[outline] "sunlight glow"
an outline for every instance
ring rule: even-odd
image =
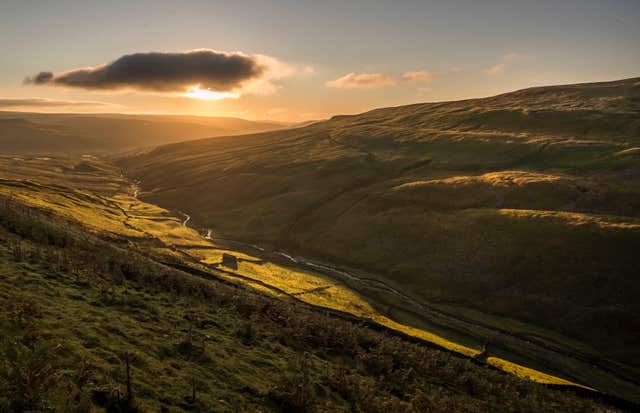
[[[209,100],[219,100],[227,98],[235,98],[239,97],[239,93],[223,92],[218,92],[207,89],[201,89],[199,85],[195,85],[186,93],[183,96],[196,99]]]

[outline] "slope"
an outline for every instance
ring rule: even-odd
[[[217,248],[163,209],[132,198],[129,184],[118,175],[118,168],[86,156],[82,159],[2,159],[3,164],[12,164],[11,175],[2,175],[0,207],[0,329],[3,333],[0,342],[0,406],[3,410],[126,411],[405,411],[616,411],[605,403],[582,397],[518,379],[442,351],[398,337],[343,312],[317,308],[289,295],[277,297],[236,282],[223,267],[199,265],[190,251],[219,253]],[[252,259],[233,251],[242,261]],[[285,266],[275,270],[284,275]]]

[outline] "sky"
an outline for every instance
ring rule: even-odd
[[[503,0],[414,0],[232,1],[70,1],[3,0],[0,5],[0,110],[22,110],[52,112],[172,113],[298,122],[360,112],[379,107],[487,96],[532,86],[612,80],[640,76],[640,0],[539,0],[535,1]]]

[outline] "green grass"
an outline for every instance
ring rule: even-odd
[[[407,313],[402,309],[406,304],[391,294],[334,278],[298,267],[270,261],[233,250],[225,249],[205,240],[193,229],[182,226],[181,221],[162,208],[132,198],[130,186],[113,173],[109,174],[109,165],[96,160],[91,160],[92,170],[96,171],[93,181],[101,179],[104,185],[97,186],[92,182],[91,191],[84,182],[78,182],[73,175],[47,173],[49,186],[33,183],[27,185],[21,180],[8,181],[0,187],[0,192],[26,203],[55,213],[60,216],[80,222],[97,234],[129,238],[151,251],[179,259],[188,259],[214,269],[220,263],[223,253],[230,253],[241,259],[238,268],[224,272],[219,275],[235,282],[242,282],[280,298],[291,298],[317,306],[348,313],[472,358],[479,353],[483,340],[488,339],[468,327],[451,325],[451,321],[425,313]],[[544,364],[536,364],[537,372],[530,370],[526,377],[545,383],[568,384],[573,382],[561,378],[562,368],[551,368]],[[48,159],[45,164],[37,163],[46,172],[65,164],[68,169],[74,169],[71,160]],[[21,161],[23,177],[35,181],[40,179],[32,172],[32,161]],[[511,357],[511,363],[532,364],[531,359],[522,359],[506,353],[503,357]],[[589,375],[579,378],[583,382],[590,382]],[[116,183],[121,183],[117,191],[110,190]]]
[[[77,411],[116,411],[315,411],[465,411],[490,410],[535,411],[557,409],[568,411],[613,411],[608,406],[512,377],[436,350],[415,345],[337,318],[323,315],[295,302],[288,303],[210,279],[205,281],[157,264],[142,245],[131,244],[124,251],[122,243],[102,240],[75,223],[4,199],[0,214],[0,326],[3,336],[0,345],[0,407],[6,410],[47,409],[64,412]],[[127,402],[125,353],[131,362],[133,403]],[[17,372],[25,372],[28,381],[15,380]],[[195,384],[196,402],[189,400]]]
[[[238,321],[233,315],[209,306],[196,306],[183,300],[177,300],[166,294],[151,294],[137,291],[125,285],[108,291],[100,291],[103,286],[90,284],[80,285],[70,282],[65,274],[48,274],[41,268],[8,267],[6,263],[0,271],[3,293],[3,302],[29,300],[37,302],[43,314],[39,324],[46,326],[41,334],[62,345],[64,361],[70,366],[83,360],[94,366],[96,382],[114,386],[121,386],[122,367],[121,354],[128,349],[136,349],[137,365],[134,371],[137,393],[147,409],[158,411],[162,404],[180,405],[190,393],[189,374],[195,374],[208,384],[202,391],[201,404],[217,411],[236,411],[243,405],[247,411],[252,404],[250,392],[243,396],[240,390],[247,386],[258,392],[265,392],[271,384],[269,377],[278,377],[279,371],[287,369],[286,358],[294,355],[268,343],[257,346],[243,346],[240,338],[234,335]],[[203,341],[209,349],[206,359],[189,361],[181,359],[178,346],[186,337],[187,322],[183,318],[189,312],[194,312],[208,321],[207,327],[198,329],[198,337],[211,337]]]

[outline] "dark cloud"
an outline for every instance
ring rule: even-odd
[[[245,82],[260,78],[267,70],[259,61],[259,57],[236,53],[227,53],[203,49],[177,53],[137,53],[123,56],[113,62],[94,68],[76,69],[61,73],[41,72],[34,76],[25,79],[25,83],[39,85],[48,85],[100,90],[133,89],[160,92],[183,92],[195,85],[218,92],[230,91],[242,86]]]
[[[67,107],[90,106],[110,106],[110,104],[102,102],[82,101],[72,101],[56,100],[41,98],[20,98],[16,99],[4,98],[0,98],[0,108],[27,107]]]
[[[25,79],[24,83],[29,84],[34,84],[38,85],[45,84],[51,81],[53,77],[53,73],[49,72],[41,72],[36,75],[32,77],[29,77]]]

